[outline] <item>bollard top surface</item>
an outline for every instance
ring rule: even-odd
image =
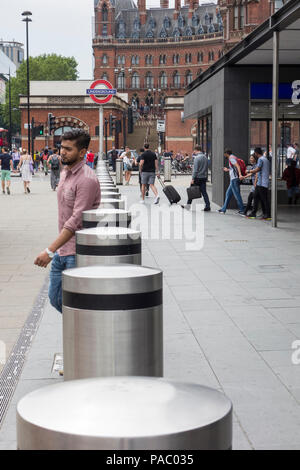
[[[121,295],[125,294],[154,292],[162,289],[162,271],[159,269],[146,267],[130,264],[116,264],[114,265],[102,265],[82,267],[70,269],[63,272],[62,279],[63,290],[68,292],[101,295]]]
[[[90,215],[104,216],[108,214],[110,214],[115,215],[113,214],[119,215],[117,214],[124,215],[129,214],[130,216],[130,212],[124,209],[114,209],[106,208],[108,209],[103,208],[101,209],[94,209],[86,211],[83,211],[83,215]]]
[[[69,435],[86,436],[102,438],[118,437],[127,438],[133,438],[171,435],[198,429],[203,431],[214,424],[230,418],[232,413],[232,405],[229,399],[218,391],[201,385],[181,383],[156,378],[136,377],[112,377],[69,381],[41,388],[27,395],[18,402],[17,409],[17,415],[24,421],[43,429]]]
[[[106,246],[115,245],[141,244],[141,232],[128,228],[122,227],[118,227],[110,226],[108,227],[96,227],[83,229],[76,232],[76,242],[81,245],[95,246],[102,245],[108,245]]]

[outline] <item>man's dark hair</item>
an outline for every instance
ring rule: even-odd
[[[261,148],[260,147],[256,147],[254,151],[256,153],[260,155],[263,155],[263,152]]]
[[[232,155],[232,150],[228,148],[226,150],[225,148],[224,154],[228,155]]]
[[[4,146],[3,148],[4,152],[8,153],[6,152],[8,152],[8,148]]]
[[[145,149],[149,149],[149,145],[147,142],[144,146]]]
[[[142,148],[141,147],[140,152],[144,152],[144,148]]]
[[[66,140],[75,141],[76,146],[79,151],[83,149],[88,149],[90,144],[91,138],[89,134],[85,131],[82,129],[75,128],[71,130],[64,133],[61,138],[61,142]]]
[[[202,152],[202,147],[200,145],[196,145],[195,148],[195,150]]]
[[[53,152],[54,152],[54,154],[58,153],[58,149],[56,147]]]

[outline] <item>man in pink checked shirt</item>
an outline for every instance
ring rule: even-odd
[[[51,305],[55,307],[58,311],[62,312],[62,271],[75,267],[75,256],[76,250],[75,231],[82,229],[82,211],[98,208],[100,203],[100,186],[97,177],[91,168],[85,164],[84,157],[90,144],[90,135],[83,130],[79,129],[74,129],[64,134],[61,139],[61,160],[65,168],[62,172],[60,181],[57,192],[58,202],[58,216],[59,236],[49,247],[39,254],[34,263],[38,266],[46,268],[52,260],[50,275],[49,296]]]

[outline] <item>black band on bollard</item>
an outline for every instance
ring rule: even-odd
[[[105,227],[123,227],[128,228],[131,223],[131,218],[126,219],[128,220],[122,220],[110,221],[104,222],[106,221],[89,221],[83,220],[83,228]]]
[[[82,245],[76,244],[76,254],[80,255],[97,256],[105,256],[132,255],[141,253],[141,243],[135,243],[137,244],[121,245],[100,246],[96,246]]]
[[[163,291],[161,289],[157,291],[135,294],[111,295],[107,295],[85,294],[63,291],[63,306],[71,308],[85,310],[130,310],[150,308],[162,305],[163,299]]]

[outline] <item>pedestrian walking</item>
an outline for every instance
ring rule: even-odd
[[[195,158],[192,176],[191,186],[196,185],[194,186],[199,186],[205,202],[205,206],[204,211],[208,212],[211,210],[209,197],[207,193],[206,186],[208,175],[208,160],[206,156],[203,152],[201,146],[196,145],[194,151]],[[191,198],[187,202],[187,209],[189,209],[192,202]]]
[[[42,160],[43,169],[46,177],[48,174],[48,166],[47,162],[49,157],[50,157],[51,154],[49,153],[48,149],[45,149],[43,153]]]
[[[33,167],[33,163],[31,155],[28,154],[27,150],[23,149],[22,153],[18,167],[18,169],[20,169],[22,175],[22,179],[24,187],[24,193],[29,195],[30,191],[30,187],[29,187],[32,180]]]
[[[229,162],[229,168],[225,167],[223,168],[224,172],[229,172],[230,178],[230,183],[226,193],[224,204],[220,210],[216,211],[221,214],[225,214],[228,206],[233,196],[236,200],[238,205],[240,215],[244,215],[244,206],[241,195],[240,190],[240,182],[243,176],[241,168],[242,161],[232,154],[231,149],[226,149],[224,153],[225,158],[227,158]]]
[[[60,178],[61,160],[59,155],[58,154],[58,149],[54,149],[54,153],[48,158],[47,164],[50,169],[51,169],[50,182],[52,190],[55,191],[59,183]]]
[[[13,166],[14,170],[16,170],[18,166],[20,159],[20,152],[16,149],[14,149],[12,154],[13,162]]]
[[[123,158],[125,174],[125,185],[129,185],[132,173],[133,165],[132,167],[133,162],[131,157],[131,153],[129,149],[125,154],[124,158]]]
[[[94,161],[95,157],[94,153],[90,150],[87,154],[86,162],[87,164],[90,168],[94,169]]]
[[[270,206],[268,198],[269,178],[270,174],[270,163],[266,156],[263,156],[262,148],[258,147],[254,149],[254,153],[258,159],[256,168],[249,171],[248,175],[257,174],[257,182],[256,187],[254,193],[254,203],[252,212],[247,216],[250,218],[256,218],[256,214],[258,209],[259,203],[261,204],[262,212],[263,212],[262,219],[267,220],[271,220],[271,213]]]
[[[10,155],[7,147],[2,147],[2,152],[0,155],[1,175],[2,193],[5,194],[5,188],[7,193],[9,195],[10,195],[11,173],[12,170],[13,172],[13,157]]]
[[[297,161],[295,160],[291,160],[289,165],[284,171],[282,178],[282,180],[286,181],[288,196],[288,203],[289,205],[294,204],[292,203],[297,204],[300,194],[299,183],[300,185],[300,169],[297,168]]]
[[[294,158],[296,162],[296,167],[299,168],[300,160],[300,153],[299,146],[297,142],[296,141],[293,145],[295,150],[295,154]]]
[[[253,210],[253,206],[254,196],[255,191],[257,182],[257,173],[251,175],[252,184],[250,192],[248,196],[247,204],[245,209],[244,211],[244,215],[247,216],[248,212]],[[250,160],[251,170],[253,170],[256,168],[258,159],[256,155],[252,154],[250,157]],[[245,175],[244,180],[246,177]]]
[[[113,171],[116,172],[116,161],[118,158],[118,153],[115,147],[113,145],[111,153],[111,157],[112,163]]]
[[[140,154],[136,159],[136,164],[138,165],[139,171],[139,179],[140,193],[141,198],[142,196],[142,185],[141,176],[140,165],[141,157],[144,152],[144,148],[141,148],[140,150]],[[145,196],[148,197],[149,195],[149,184],[146,185]]]
[[[59,236],[44,251],[39,254],[34,262],[35,265],[46,268],[52,260],[50,275],[49,296],[51,305],[56,308],[59,312],[62,312],[62,271],[75,267],[75,255],[76,251],[75,246],[75,232],[82,228],[82,211],[98,208],[100,203],[100,188],[98,180],[94,172],[84,162],[84,156],[90,144],[90,137],[88,133],[81,129],[74,129],[64,133],[61,139],[61,160],[65,168],[61,173],[60,181],[57,192],[58,202],[58,208]]]
[[[149,149],[149,145],[148,143],[143,146],[145,150],[141,156],[140,163],[140,167],[142,187],[142,198],[140,202],[144,203],[146,188],[146,186],[148,183],[155,196],[154,204],[158,204],[160,199],[157,189],[155,186],[155,175],[160,176],[157,157],[155,153]]]

